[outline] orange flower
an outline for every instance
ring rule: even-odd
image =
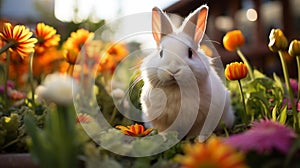
[[[205,143],[200,143],[198,142],[194,144],[189,144],[185,145],[183,150],[185,154],[186,155],[179,155],[175,157],[175,160],[181,163],[181,167],[184,168],[197,168],[201,167],[220,168],[245,168],[249,167],[245,164],[245,158],[243,154],[244,153],[238,152],[231,146],[227,144],[226,144],[216,137],[212,137]]]
[[[67,62],[73,65],[76,64],[76,61],[82,46],[83,46],[86,41],[94,35],[94,33],[92,33],[84,29],[80,29],[75,32],[72,32],[70,37],[68,38],[63,47],[66,51],[65,54],[65,58]]]
[[[33,75],[38,79],[42,78],[41,77],[41,75],[45,75],[51,73],[55,71],[59,68],[60,62],[64,62],[63,59],[63,55],[61,51],[62,50],[58,50],[54,47],[50,47],[52,48],[48,48],[46,52],[41,53],[37,56],[35,56],[33,62],[34,62],[33,67]]]
[[[13,52],[10,56],[9,73],[8,75],[9,79],[13,80],[17,83],[19,90],[20,88],[20,86],[24,86],[24,85],[28,79],[29,61],[29,57],[27,57],[21,58],[18,54],[17,52]],[[6,60],[6,56],[4,53],[2,58],[0,55],[0,63],[1,63],[5,64]]]
[[[244,45],[245,41],[245,39],[241,31],[239,30],[232,30],[234,31],[227,32],[225,36],[223,38],[223,44],[226,50],[230,51],[234,51],[235,50],[243,45]]]
[[[104,53],[102,57],[101,58],[98,69],[98,72],[114,72],[114,71],[116,67],[117,62],[115,60],[113,56],[108,53]]]
[[[128,55],[128,51],[126,48],[125,44],[121,43],[117,43],[112,45],[110,44],[107,45],[109,46],[108,48],[103,54],[100,61],[99,65],[98,72],[110,72],[112,73],[115,69],[118,63],[127,55]]]
[[[38,40],[38,42],[36,46],[35,47],[37,53],[43,53],[47,48],[54,47],[58,46],[60,39],[60,35],[58,34],[56,34],[56,30],[52,27],[44,24],[45,23],[39,23],[36,25],[36,29],[35,31],[36,37]]]
[[[117,62],[121,61],[127,54],[128,56],[128,52],[126,48],[125,44],[121,43],[118,43],[114,44],[109,48],[107,52],[115,58],[113,59]]]
[[[238,63],[239,62],[233,62],[235,63],[231,63],[227,65],[225,71],[225,75],[228,80],[238,80],[242,79],[246,77],[248,73],[247,66],[243,63],[242,62]]]
[[[19,25],[13,26],[9,23],[5,23],[3,28],[3,32],[0,33],[0,37],[7,43],[12,43],[12,45],[9,49],[10,52],[16,51],[22,58],[25,56],[29,56],[30,53],[34,52],[34,45],[37,41],[37,39],[35,38],[31,38],[32,34],[29,29],[22,25]]]
[[[144,126],[143,126],[139,124],[134,124],[136,125],[126,126],[128,127],[122,126],[116,126],[116,128],[120,129],[123,134],[131,136],[139,137],[143,137],[148,135],[153,129],[154,128],[149,128],[145,130]]]

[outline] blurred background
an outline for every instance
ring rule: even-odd
[[[68,37],[71,32],[81,27],[94,31],[106,22],[106,20],[141,12],[150,12],[153,6],[158,6],[169,13],[174,13],[184,17],[203,4],[207,4],[210,8],[208,20],[207,35],[213,43],[217,50],[224,64],[234,61],[239,61],[239,58],[235,52],[230,52],[225,50],[222,43],[222,39],[226,32],[235,29],[240,29],[246,37],[246,44],[241,49],[248,58],[253,66],[270,76],[274,72],[280,75],[281,71],[280,61],[276,54],[270,52],[268,48],[268,38],[271,28],[281,28],[289,40],[300,38],[300,0],[198,0],[110,0],[106,1],[98,0],[0,0],[0,26],[5,22],[9,21],[15,24],[24,24],[32,28],[39,22],[43,22],[56,28],[61,35],[63,41]],[[292,59],[287,55],[289,69],[292,77],[297,75],[295,59]]]

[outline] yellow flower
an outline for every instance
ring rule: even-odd
[[[136,125],[126,126],[128,127],[122,126],[116,126],[116,128],[120,129],[123,134],[131,136],[139,137],[143,137],[148,135],[153,129],[154,128],[149,128],[145,130],[144,126],[139,124],[134,124]]]
[[[78,29],[76,32],[72,32],[70,37],[67,40],[65,44],[65,49],[71,50],[75,50],[75,51],[79,52],[81,48],[88,39],[93,37],[94,33],[87,31],[89,30],[82,29]]]
[[[272,29],[269,36],[269,40],[270,40],[268,45],[270,50],[274,52],[277,52],[279,50],[285,50],[288,46],[288,42],[285,36],[281,30],[279,29]]]
[[[78,56],[81,49],[81,48],[88,39],[93,37],[94,33],[92,33],[84,29],[79,29],[75,32],[72,32],[70,37],[67,40],[63,46],[64,50],[66,50],[65,54],[65,58],[67,62],[73,65],[75,64]]]
[[[31,38],[32,34],[32,32],[30,32],[30,30],[23,25],[19,25],[13,26],[9,23],[5,23],[3,29],[3,30],[0,34],[1,39],[7,43],[12,43],[12,45],[9,49],[10,52],[17,52],[22,58],[26,56],[29,56],[30,53],[34,52],[34,45],[37,41],[37,39],[35,38]]]
[[[228,80],[238,80],[242,79],[246,77],[248,73],[247,66],[243,63],[242,62],[238,63],[239,62],[233,62],[235,63],[231,63],[227,65],[225,71],[225,75]]]
[[[45,23],[38,23],[36,26],[35,33],[36,37],[38,40],[38,42],[35,48],[37,53],[41,53],[45,51],[45,49],[52,47],[58,46],[60,39],[60,35],[58,34],[56,34],[56,30],[52,27],[44,24]]]
[[[241,31],[239,30],[232,30],[234,31],[227,32],[225,36],[223,38],[223,44],[226,50],[230,51],[234,51],[235,50],[243,45],[244,45],[245,41],[245,39]]]
[[[175,160],[181,163],[182,168],[238,168],[245,168],[249,167],[245,164],[244,157],[244,156],[241,152],[237,152],[231,145],[226,144],[216,137],[212,137],[205,143],[200,143],[198,142],[194,144],[186,144],[183,149],[185,155],[179,155],[175,157]]]
[[[300,41],[298,40],[294,40],[290,43],[289,48],[289,50],[288,51],[291,56],[300,56]]]

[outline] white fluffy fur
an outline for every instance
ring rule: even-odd
[[[179,28],[177,31],[162,37],[157,51],[144,59],[141,68],[141,74],[144,81],[144,85],[142,89],[141,100],[143,111],[146,117],[158,131],[171,130],[175,130],[182,134],[188,133],[188,136],[198,136],[202,128],[207,115],[210,109],[211,105],[219,105],[219,102],[225,102],[224,107],[220,107],[216,113],[223,112],[221,120],[229,127],[234,123],[234,115],[232,110],[228,91],[215,71],[210,65],[210,58],[206,56],[198,49],[198,45],[188,33],[181,32],[182,28]],[[212,96],[213,89],[224,96]],[[191,60],[188,56],[188,51],[190,47],[193,52]],[[163,50],[162,58],[160,55],[161,50]],[[188,22],[185,20],[182,27]],[[168,17],[162,14],[161,17]],[[194,12],[192,15],[198,14]],[[192,17],[190,15],[188,19]]]

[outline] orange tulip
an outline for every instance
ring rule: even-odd
[[[234,51],[235,50],[243,45],[244,45],[245,41],[245,39],[241,31],[239,30],[232,30],[234,31],[227,32],[225,36],[223,38],[223,44],[226,50],[230,51]]]
[[[122,126],[116,126],[116,128],[120,129],[123,134],[131,136],[139,137],[143,137],[148,135],[153,129],[154,128],[149,128],[145,130],[144,126],[139,124],[134,124],[136,125],[126,126],[128,127]]]
[[[247,76],[248,72],[247,68],[245,64],[241,62],[240,63],[236,62],[232,63],[231,63],[227,65],[225,71],[225,75],[228,80],[239,80],[245,78]]]

